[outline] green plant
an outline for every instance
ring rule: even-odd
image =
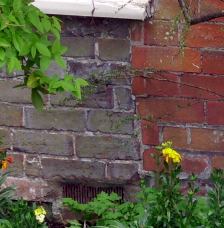
[[[214,170],[211,175],[212,186],[209,192],[208,193],[208,205],[209,209],[208,216],[208,222],[210,227],[223,227],[224,221],[224,171],[219,169],[218,170]]]
[[[15,201],[11,202],[5,210],[7,213],[7,215],[3,218],[5,219],[4,222],[8,225],[5,227],[16,228],[22,228],[20,227],[27,228],[43,228],[47,227],[45,223],[39,223],[38,220],[37,220],[34,212],[36,208],[37,208],[35,204],[34,204],[30,206],[26,201],[22,200],[17,200],[19,201]],[[4,225],[3,228],[5,228]]]
[[[78,99],[81,99],[81,87],[89,85],[86,81],[80,78],[76,78],[71,75],[65,75],[62,79],[57,75],[48,76],[46,71],[53,60],[62,68],[66,68],[66,64],[62,57],[62,55],[67,49],[60,44],[60,34],[61,30],[60,21],[55,17],[49,17],[32,5],[30,0],[0,0],[0,67],[6,66],[8,73],[12,73],[14,71],[22,71],[22,75],[24,79],[22,83],[18,86],[31,88],[32,94],[32,102],[37,109],[43,109],[43,103],[42,94],[54,94],[60,92],[68,92]]]
[[[178,152],[173,149],[171,142],[166,142],[157,147],[157,151],[153,156],[157,164],[157,168],[153,175],[154,185],[151,187],[147,186],[143,180],[141,184],[141,190],[137,196],[137,201],[133,203],[125,202],[120,203],[120,198],[114,193],[110,195],[103,193],[99,195],[91,202],[87,204],[81,204],[71,199],[64,199],[64,204],[69,207],[72,211],[82,213],[82,218],[78,221],[71,221],[71,227],[76,228],[82,227],[82,223],[86,227],[93,225],[96,228],[180,228],[212,228],[224,226],[224,170],[216,169],[212,171],[211,178],[211,185],[207,196],[198,196],[200,189],[197,183],[197,177],[193,174],[188,177],[188,185],[184,193],[182,189],[182,183],[180,176],[182,171],[181,164],[182,157]]]
[[[96,224],[97,226],[110,225],[115,219],[125,224],[132,223],[135,218],[136,220],[141,212],[141,208],[135,207],[135,204],[130,202],[120,203],[120,198],[117,194],[113,193],[109,194],[103,192],[98,195],[94,200],[86,204],[81,204],[69,198],[65,198],[63,201],[65,206],[67,206],[71,211],[82,214],[81,215],[80,223],[86,223],[92,225]],[[77,221],[75,224],[77,225]]]

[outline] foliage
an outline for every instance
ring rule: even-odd
[[[54,94],[58,92],[68,92],[78,99],[81,99],[81,87],[89,85],[85,80],[79,78],[75,78],[71,75],[65,75],[63,79],[56,75],[49,77],[46,72],[52,61],[55,61],[61,68],[66,68],[66,64],[62,56],[66,51],[66,48],[61,45],[60,40],[60,34],[61,30],[60,21],[55,17],[49,17],[32,5],[30,0],[0,0],[0,67],[6,66],[8,73],[12,73],[14,71],[22,71],[24,74],[24,78],[23,83],[19,86],[31,88],[32,94],[32,102],[37,109],[43,109],[43,103],[42,94]]]
[[[113,193],[109,194],[103,192],[98,195],[94,200],[86,204],[81,204],[69,198],[63,199],[64,203],[71,211],[81,213],[82,217],[82,222],[86,222],[89,224],[95,224],[99,226],[102,225],[109,225],[115,220],[121,221],[125,224],[128,224],[133,221],[133,219],[137,218],[142,211],[144,207],[135,207],[134,204],[135,203],[127,202],[120,204],[121,199],[117,194]],[[73,222],[73,226],[77,226],[77,223]]]
[[[110,195],[102,193],[95,198],[92,202],[85,204],[81,204],[71,199],[64,199],[64,204],[70,208],[74,212],[80,212],[83,217],[78,221],[71,221],[70,227],[75,228],[80,228],[84,223],[84,227],[96,225],[92,227],[105,228],[188,228],[206,228],[223,227],[224,221],[224,170],[214,170],[211,175],[211,187],[206,198],[198,195],[200,190],[197,184],[197,177],[193,174],[189,176],[187,190],[183,192],[180,176],[182,171],[181,164],[182,157],[178,152],[173,149],[171,142],[166,142],[157,147],[157,153],[154,154],[154,158],[158,166],[156,171],[154,172],[153,177],[155,183],[153,187],[147,187],[143,180],[141,190],[137,196],[138,200],[134,203],[124,202],[119,204],[120,198],[114,193]]]
[[[34,212],[36,208],[36,206],[34,203],[31,207],[26,201],[20,200],[16,201],[11,202],[5,210],[7,213],[7,215],[3,218],[6,219],[2,221],[5,226],[1,226],[1,227],[6,228],[22,228],[20,227],[27,228],[31,228],[29,227],[36,228],[43,228],[48,227],[43,223],[39,223],[38,220],[37,220]]]
[[[11,186],[7,187],[4,186],[5,183],[8,175],[10,173],[5,170],[7,169],[9,164],[13,162],[13,157],[7,155],[7,151],[4,149],[0,149],[0,169],[1,167],[0,174],[0,227],[3,228],[31,228],[29,227],[36,228],[42,228],[47,227],[43,224],[45,223],[40,223],[35,215],[36,210],[36,205],[31,206],[26,202],[22,200],[14,201],[13,202],[12,197],[14,193],[15,188]],[[1,140],[0,143],[1,145]]]

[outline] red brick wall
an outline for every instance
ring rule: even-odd
[[[224,51],[224,20],[221,18],[205,23],[192,26],[185,39],[185,43],[184,54],[180,53],[180,49],[178,44],[181,36],[181,31],[171,32],[172,28],[172,21],[180,11],[179,5],[177,0],[160,0],[155,2],[155,14],[153,19],[132,28],[132,38],[133,42],[132,51],[132,67],[140,69],[153,69],[155,73],[140,75],[134,78],[132,84],[133,92],[136,97],[137,111],[141,118],[142,143],[145,150],[143,156],[144,161],[143,164],[145,170],[153,170],[153,164],[149,154],[153,152],[154,146],[165,140],[172,140],[174,144],[184,155],[183,167],[187,174],[193,171],[198,174],[202,178],[207,178],[212,167],[220,167],[224,168]],[[194,10],[198,15],[204,15],[224,8],[224,3],[219,0],[204,1],[195,1]]]

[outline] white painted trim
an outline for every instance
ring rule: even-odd
[[[127,19],[144,20],[150,13],[149,4],[149,0],[35,0],[33,4],[45,13],[50,14],[62,15],[85,16],[101,17],[112,18],[120,18]]]

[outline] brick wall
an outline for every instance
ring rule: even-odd
[[[13,183],[17,185],[17,196],[30,200],[53,201],[62,196],[62,182],[68,182],[103,183],[119,185],[125,185],[126,197],[130,193],[129,189],[135,189],[139,180],[138,173],[141,163],[139,144],[134,128],[135,122],[133,115],[135,111],[134,99],[131,93],[131,81],[129,77],[117,77],[118,73],[130,66],[131,47],[130,32],[130,22],[125,20],[80,18],[76,17],[62,17],[63,22],[62,41],[69,48],[65,56],[68,64],[67,72],[89,79],[96,84],[96,91],[81,102],[77,102],[69,98],[65,100],[63,95],[54,95],[45,97],[46,109],[42,112],[36,111],[30,102],[30,92],[25,89],[12,89],[19,81],[10,79],[3,71],[0,83],[1,96],[0,101],[0,136],[4,137],[4,146],[9,148],[15,159],[12,176],[8,180],[9,184]],[[49,70],[50,74],[57,73],[61,74],[66,73],[53,64]]]
[[[179,42],[181,35],[181,31],[172,32],[172,21],[180,11],[177,0],[156,0],[155,5],[155,12],[153,18],[145,22],[132,22],[127,20],[82,18],[74,17],[62,17],[63,24],[62,41],[69,48],[65,57],[68,63],[67,72],[89,79],[96,84],[96,91],[81,103],[70,99],[64,100],[62,95],[45,97],[46,109],[42,112],[37,112],[30,103],[29,91],[24,89],[11,89],[18,83],[17,79],[12,79],[1,72],[0,89],[1,93],[0,102],[0,136],[4,137],[4,146],[9,148],[15,159],[12,176],[8,180],[9,184],[13,183],[17,185],[17,195],[30,200],[53,201],[62,195],[61,183],[66,182],[77,182],[119,184],[125,187],[127,197],[136,190],[139,182],[139,174],[155,169],[150,155],[154,150],[154,146],[166,139],[172,140],[177,148],[184,154],[183,166],[186,174],[193,171],[198,174],[201,179],[207,179],[212,167],[224,167],[224,104],[223,100],[224,90],[224,53],[223,48],[224,23],[222,18],[191,27],[185,40],[184,54],[180,53]],[[222,8],[220,1],[197,1],[195,10],[201,15],[210,10]],[[131,79],[130,75],[124,74],[131,66],[146,72]],[[53,63],[48,73],[65,73]],[[148,69],[153,69],[154,73],[148,74]],[[118,76],[122,72],[122,77]]]
[[[186,174],[190,173],[193,171],[198,174],[201,179],[208,179],[212,167],[224,168],[224,104],[223,100],[224,90],[224,23],[223,18],[192,26],[186,36],[185,43],[184,53],[181,53],[178,44],[181,38],[181,25],[174,33],[172,20],[181,12],[177,0],[159,0],[155,2],[155,13],[153,19],[140,24],[138,30],[134,31],[133,35],[135,42],[132,48],[132,66],[139,69],[153,69],[154,73],[141,75],[133,79],[133,92],[137,99],[137,110],[142,120],[142,142],[144,151],[143,160],[144,169],[148,171],[155,169],[152,159],[149,155],[153,152],[155,144],[156,145],[164,140],[172,140],[177,149],[184,154],[183,167]],[[195,1],[193,11],[198,15],[204,15],[210,12],[216,12],[224,8],[224,3],[220,1],[207,1]]]

